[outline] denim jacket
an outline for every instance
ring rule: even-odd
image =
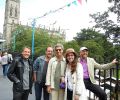
[[[42,81],[42,73],[46,73],[47,72],[43,72],[43,68],[45,63],[45,56],[41,56],[39,57],[34,61],[33,68],[34,72],[36,72],[36,82],[41,83]]]

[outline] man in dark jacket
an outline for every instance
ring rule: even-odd
[[[31,53],[31,51],[29,47],[24,47],[22,51],[21,57],[19,57],[15,58],[11,64],[9,69],[7,75],[9,79],[9,80],[13,82],[13,100],[28,100],[29,93],[30,93],[32,88],[33,78],[32,79],[33,75],[32,62],[29,58]]]

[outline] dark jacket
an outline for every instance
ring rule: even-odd
[[[9,68],[7,75],[9,80],[11,80],[13,83],[13,89],[17,90],[18,86],[17,83],[18,81],[22,83],[20,84],[23,84],[23,80],[24,66],[23,58],[22,57],[18,57],[16,58],[15,58]],[[28,60],[30,72],[29,70],[29,88],[31,93],[33,81],[33,70],[32,66],[33,66],[32,62],[29,58]],[[23,86],[22,89],[23,91]]]

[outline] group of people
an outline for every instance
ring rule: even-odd
[[[14,59],[11,64],[7,74],[8,78],[13,82],[13,100],[28,100],[29,93],[32,93],[32,85],[34,81],[35,95],[35,100],[42,100],[42,96],[43,96],[43,100],[87,100],[86,92],[86,88],[87,89],[91,91],[98,97],[99,97],[99,100],[107,100],[107,96],[105,92],[97,85],[95,83],[94,72],[94,68],[102,69],[106,69],[110,68],[116,64],[117,62],[115,58],[111,63],[99,65],[93,58],[88,57],[88,51],[89,51],[87,47],[81,47],[78,55],[73,48],[68,48],[65,53],[64,55],[63,53],[64,49],[63,45],[58,43],[53,48],[50,46],[46,48],[45,54],[46,55],[38,57],[33,63],[29,58],[31,53],[31,51],[29,47],[24,47],[22,51],[21,56]]]

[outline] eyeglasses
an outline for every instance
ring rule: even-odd
[[[56,49],[56,51],[61,51],[63,49]]]

